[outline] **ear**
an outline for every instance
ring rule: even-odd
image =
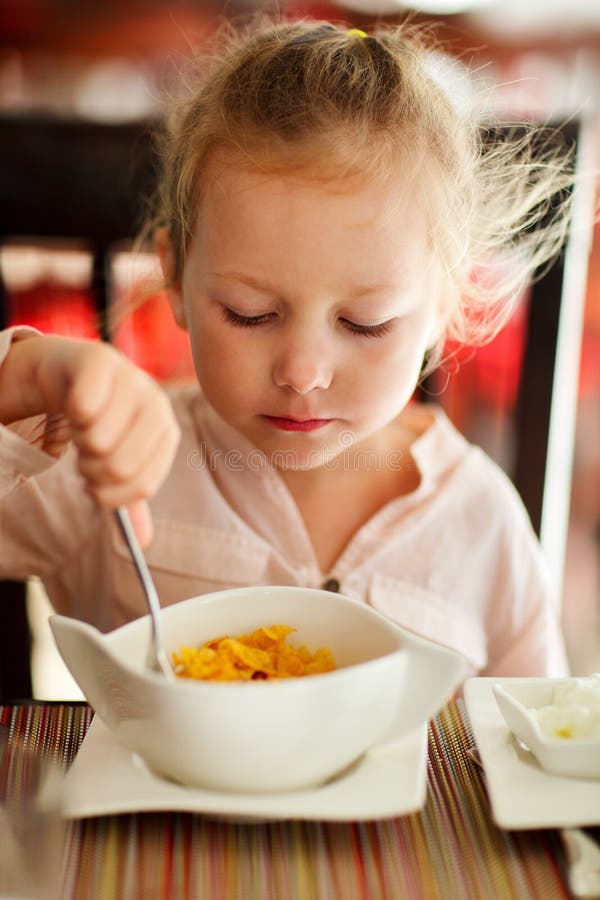
[[[164,225],[155,230],[154,237],[154,246],[159,259],[168,297],[175,320],[180,327],[187,331],[187,322],[180,278],[176,274],[177,267],[175,255],[169,231]]]

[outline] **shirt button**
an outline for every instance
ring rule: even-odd
[[[335,592],[339,592],[340,588],[340,581],[334,578],[330,578],[325,581],[322,585],[322,589],[328,591]]]

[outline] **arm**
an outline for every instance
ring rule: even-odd
[[[548,606],[538,608],[508,648],[498,657],[492,660],[481,675],[496,677],[562,677],[570,673],[558,619]]]
[[[522,507],[515,501],[510,534],[505,536],[498,549],[499,566],[496,581],[495,599],[490,610],[489,643],[489,661],[482,675],[497,677],[507,676],[530,677],[561,677],[568,674],[568,665],[560,623],[560,613],[558,599],[551,583],[541,549]]]

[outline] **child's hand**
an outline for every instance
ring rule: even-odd
[[[179,429],[167,397],[155,382],[113,348],[102,343],[77,341],[53,336],[35,336],[14,343],[3,368],[1,387],[6,388],[6,376],[12,377],[7,386],[13,388],[13,404],[7,419],[7,402],[0,403],[5,422],[44,412],[58,418],[65,425],[78,451],[80,470],[87,482],[90,492],[101,506],[112,508],[122,505],[129,506],[136,531],[142,543],[147,544],[151,537],[151,523],[145,500],[156,492],[169,471],[179,438]],[[65,429],[54,422],[54,429],[64,434]]]

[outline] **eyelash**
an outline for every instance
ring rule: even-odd
[[[360,336],[369,337],[381,337],[390,332],[393,326],[393,320],[386,321],[373,325],[360,325],[352,322],[346,319],[341,319],[345,327],[351,332]]]
[[[392,330],[393,320],[387,321],[373,325],[360,325],[349,320],[345,319],[340,319],[343,324],[350,332],[359,336],[368,337],[381,337],[388,333]],[[223,307],[223,312],[224,316],[229,323],[238,327],[253,327],[262,325],[270,321],[273,314],[267,313],[257,316],[245,316],[232,310],[227,307]]]
[[[223,313],[225,318],[229,323],[239,327],[250,327],[264,324],[270,320],[272,313],[267,313],[257,316],[245,316],[234,311],[227,307],[223,307]]]

